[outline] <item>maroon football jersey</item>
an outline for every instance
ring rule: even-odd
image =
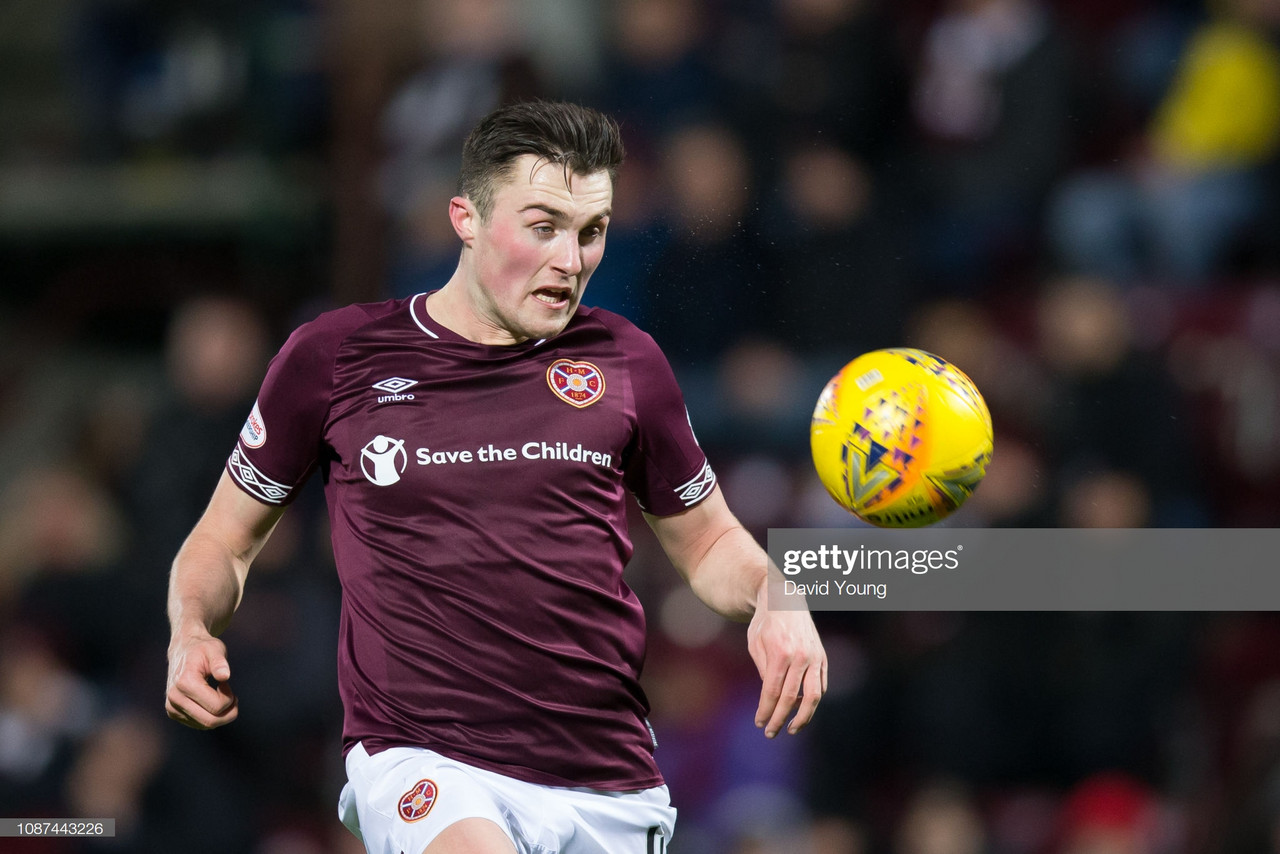
[[[624,790],[661,784],[639,676],[646,642],[643,609],[621,576],[633,549],[626,526],[625,487],[650,514],[669,515],[695,505],[712,491],[716,479],[695,439],[673,373],[653,340],[616,314],[581,307],[560,336],[506,347],[472,343],[432,321],[420,296],[332,311],[298,329],[275,357],[227,467],[239,487],[264,503],[287,503],[317,467],[324,478],[335,558],[343,589],[338,657],[339,683],[345,709],[344,750],[360,740],[371,753],[396,745],[419,746],[513,777],[542,784]]]

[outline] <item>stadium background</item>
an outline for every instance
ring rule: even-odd
[[[1280,4],[1274,0],[900,0],[342,0],[4,0],[0,23],[0,817],[115,817],[113,842],[3,842],[3,850],[312,854],[358,850],[335,820],[340,720],[333,669],[337,598],[317,489],[309,488],[261,556],[228,639],[243,716],[231,728],[195,734],[162,716],[167,564],[208,497],[270,355],[292,327],[331,306],[438,286],[457,258],[444,213],[462,133],[501,99],[536,95],[579,99],[617,114],[630,146],[605,263],[586,301],[622,310],[653,331],[679,370],[697,430],[740,517],[754,530],[851,524],[817,486],[806,456],[806,421],[818,389],[845,360],[872,347],[909,343],[953,359],[987,393],[998,445],[987,481],[953,524],[965,526],[1275,526],[1280,519]],[[767,743],[750,725],[756,687],[739,626],[726,626],[690,598],[641,526],[629,579],[649,607],[652,647],[645,678],[681,825],[673,852],[860,854],[1262,854],[1280,849],[1280,623],[1273,614],[1114,613],[818,615],[831,657],[830,695],[806,734]]]

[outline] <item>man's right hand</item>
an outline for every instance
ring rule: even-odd
[[[167,608],[171,631],[165,710],[172,719],[196,729],[212,729],[234,721],[238,714],[237,700],[228,683],[231,673],[224,644],[215,637],[227,627],[238,605],[251,562],[264,545],[285,509],[281,506],[263,504],[240,489],[225,469],[208,507],[176,556],[171,573]]]
[[[229,685],[230,672],[225,645],[214,636],[203,634],[181,638],[174,636],[169,649],[169,666],[166,695],[166,711],[170,718],[194,729],[206,730],[225,725],[235,720],[238,714],[237,700]]]

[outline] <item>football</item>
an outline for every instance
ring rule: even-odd
[[[859,518],[877,527],[923,527],[948,516],[963,504],[982,480],[993,452],[993,429],[988,407],[976,386],[963,372],[944,359],[918,349],[896,348],[871,351],[846,364],[824,387],[813,413],[810,434],[812,455],[817,474],[832,498]]]

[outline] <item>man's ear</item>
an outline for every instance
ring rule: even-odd
[[[475,228],[479,221],[479,215],[472,202],[467,197],[456,196],[451,199],[449,209],[449,217],[455,231],[465,246],[470,246],[475,237]]]

